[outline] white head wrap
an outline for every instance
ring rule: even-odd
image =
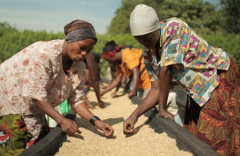
[[[135,7],[130,16],[130,26],[131,32],[133,36],[138,36],[147,34],[152,32],[158,29],[160,29],[158,16],[153,8],[143,4],[140,4]]]

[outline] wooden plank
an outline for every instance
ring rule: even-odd
[[[144,114],[144,115],[148,117],[148,121],[147,123],[153,128],[155,132],[159,133],[163,133],[163,132],[167,133],[169,137],[176,139],[177,145],[180,150],[190,151],[193,155],[200,156],[219,156],[219,154],[203,141],[192,134],[179,125],[174,122],[173,120],[169,119],[165,119],[161,117],[157,116],[158,112],[156,107],[155,107],[150,110]],[[141,104],[141,101],[136,97],[134,97],[131,99],[134,104]],[[161,145],[160,141],[158,145]]]

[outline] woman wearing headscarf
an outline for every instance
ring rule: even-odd
[[[65,40],[40,41],[32,44],[16,54],[4,62],[0,66],[0,135],[0,155],[8,155],[6,154],[18,155],[40,139],[46,134],[47,128],[44,114],[47,114],[57,122],[65,133],[70,136],[80,132],[75,122],[66,118],[53,109],[67,99],[77,113],[86,120],[91,122],[95,127],[103,132],[105,136],[110,136],[114,133],[112,127],[95,116],[89,111],[83,99],[84,95],[83,88],[83,80],[85,69],[85,65],[82,61],[85,57],[93,48],[97,41],[95,30],[91,24],[82,20],[75,20],[63,27],[66,35]]]
[[[148,93],[151,87],[151,82],[148,74],[146,69],[145,68],[144,59],[142,53],[144,53],[140,50],[135,48],[118,46],[114,41],[111,41],[106,43],[102,54],[104,59],[108,61],[110,63],[114,63],[116,67],[116,73],[117,77],[116,78],[105,90],[101,92],[101,95],[103,95],[119,85],[121,82],[122,76],[124,75],[128,78],[133,80],[133,86],[131,90],[128,94],[129,97],[134,97],[137,93],[137,91],[141,93],[138,97],[144,98]]]
[[[151,7],[141,4],[135,7],[130,16],[130,24],[131,32],[135,39],[151,51],[146,62],[150,67],[148,68],[149,72],[156,72],[159,76],[159,94],[149,93],[146,99],[124,123],[124,133],[131,133],[135,130],[133,128],[137,118],[153,106],[156,101],[159,100],[159,115],[165,118],[169,118],[173,119],[173,117],[166,109],[166,104],[168,96],[170,81],[174,80],[188,95],[185,116],[184,127],[193,134],[207,143],[221,155],[240,155],[240,100],[239,76],[236,62],[225,51],[220,48],[215,47],[209,44],[196,33],[188,24],[177,18],[171,18],[159,22],[156,12]],[[152,59],[152,55],[156,56],[157,66],[161,70],[151,70],[155,68]]]

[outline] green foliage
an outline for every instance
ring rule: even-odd
[[[232,56],[235,61],[236,61],[238,65],[238,69],[240,70],[240,40],[240,36],[237,36],[233,34],[228,34],[226,35],[203,35],[202,37],[211,45],[215,47],[218,47],[222,49]]]
[[[130,15],[132,11],[137,4],[145,4],[151,6],[155,10],[158,15],[160,21],[169,18],[173,17],[177,17],[181,19],[190,25],[196,31],[200,34],[213,34],[218,33],[221,29],[220,24],[221,20],[221,12],[215,11],[217,7],[208,2],[204,2],[203,0],[122,0],[122,6],[116,11],[115,16],[112,20],[110,25],[108,28],[108,34],[121,34],[130,33],[129,20]]]
[[[117,35],[121,38],[121,34],[130,34],[129,18],[132,11],[137,4],[145,4],[152,7],[156,12],[158,16],[160,21],[169,18],[173,17],[177,17],[183,20],[190,26],[211,45],[221,48],[229,53],[236,60],[238,64],[240,70],[240,39],[239,35],[240,31],[240,0],[221,0],[221,4],[222,8],[217,10],[216,7],[218,7],[210,3],[202,0],[123,0],[120,8],[115,12],[115,16],[112,20],[110,25],[108,28],[108,34]]]
[[[111,34],[119,34],[130,33],[129,20],[129,19],[131,12],[134,8],[141,0],[123,0],[122,2],[122,6],[116,11],[116,15],[112,20],[111,24],[108,28],[108,33]]]
[[[113,18],[106,34],[97,34],[98,41],[93,50],[95,52],[101,55],[102,54],[102,50],[106,42],[113,40],[119,45],[125,46],[128,45],[136,48],[143,49],[143,47],[134,39],[130,33],[129,20],[130,14],[137,4],[146,4],[154,8],[160,20],[172,17],[178,17],[187,23],[201,36],[211,45],[221,48],[229,53],[237,61],[240,70],[240,55],[239,51],[240,47],[240,39],[239,35],[240,25],[240,13],[239,8],[240,0],[221,0],[221,4],[222,8],[216,12],[216,6],[202,0],[123,0],[121,7],[117,9],[115,17]],[[37,41],[44,40],[62,39],[65,37],[63,33],[49,33],[45,31],[37,31],[25,30],[21,31],[5,22],[6,23],[0,23],[0,63],[7,59],[29,45]],[[101,61],[102,75],[106,75],[106,69],[109,65],[102,57]]]
[[[135,40],[133,36],[129,34],[115,35],[110,35],[107,34],[103,35],[97,35],[98,41],[96,45],[95,46],[93,51],[101,55],[102,53],[102,51],[106,43],[107,42],[113,40],[117,43],[116,44],[124,46],[130,46],[144,50],[143,49],[144,47]],[[100,65],[102,69],[102,75],[106,76],[106,70],[108,66],[107,60],[106,62],[102,57]]]
[[[15,27],[11,26],[7,23],[0,23],[0,50],[1,48],[0,55],[0,63],[9,58],[13,55],[35,42],[43,40],[44,41],[46,41],[56,39],[62,39],[66,36],[62,33],[49,33],[45,31],[36,31],[26,30],[20,31],[15,28]],[[143,49],[142,45],[139,44],[130,34],[116,35],[110,35],[104,34],[106,35],[97,35],[98,41],[93,50],[95,52],[101,55],[102,54],[102,50],[105,45],[106,42],[109,41],[113,40],[119,45],[129,45],[138,48]],[[108,65],[107,62],[102,59],[101,62],[102,70],[105,71]],[[103,72],[103,76],[107,73]]]
[[[20,31],[6,23],[0,23],[0,39],[1,37],[0,44],[0,50],[1,48],[0,55],[0,63],[7,59],[13,55],[20,51],[31,44],[37,41],[41,41],[41,40],[45,41],[49,40],[65,38],[63,33],[48,33],[45,31],[38,31],[26,30]]]
[[[224,29],[225,30],[229,33],[231,33],[240,34],[240,4],[240,0],[221,0],[222,10],[222,16],[223,14],[221,21],[222,21],[221,25]]]

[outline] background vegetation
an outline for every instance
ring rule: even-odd
[[[101,54],[103,47],[107,41],[114,40],[119,45],[130,45],[137,48],[144,49],[130,34],[129,19],[130,14],[136,5],[141,3],[146,4],[154,8],[156,11],[160,20],[172,17],[178,17],[187,23],[201,36],[210,44],[216,47],[220,47],[234,57],[237,62],[240,70],[240,0],[221,0],[218,6],[216,6],[208,2],[201,0],[123,0],[121,6],[117,9],[106,34],[97,34],[98,42],[94,48],[94,52]],[[61,32],[57,33],[49,33],[45,31],[19,30],[5,22],[1,22],[0,25],[0,63],[7,59],[29,45],[37,41],[43,40],[64,39],[65,35]],[[102,75],[106,74],[107,63],[102,58]]]

